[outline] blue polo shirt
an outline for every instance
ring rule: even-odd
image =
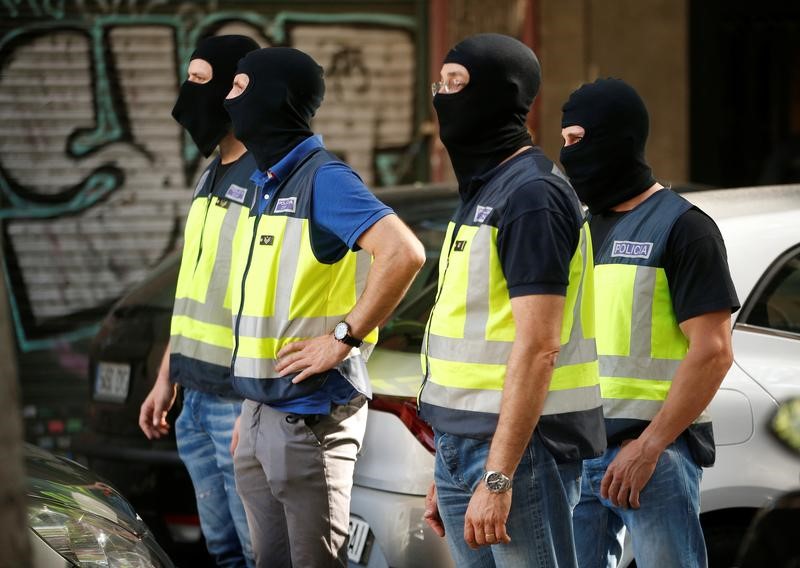
[[[363,233],[383,217],[393,213],[392,209],[381,202],[370,192],[361,179],[349,166],[341,163],[332,163],[321,166],[316,173],[311,203],[310,233],[313,252],[320,262],[331,263],[340,259],[350,250],[359,250],[357,241]],[[286,413],[304,414],[330,414],[332,403],[344,404],[350,401],[358,392],[336,369],[327,372],[327,379],[320,389],[309,395],[270,405]],[[267,210],[281,181],[290,174],[299,161],[315,149],[323,147],[322,136],[316,135],[305,139],[265,173],[257,170],[252,174],[251,179],[259,188],[258,196],[251,210],[251,215],[260,214]]]

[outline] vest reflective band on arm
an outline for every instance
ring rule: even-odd
[[[447,424],[455,420],[469,422],[471,413],[498,415],[508,360],[516,333],[507,285],[497,253],[497,228],[486,224],[478,226],[462,225],[453,238],[454,223],[450,222],[445,240],[445,248],[451,242],[460,244],[444,249],[440,261],[439,293],[429,321],[429,330],[424,343],[423,364],[427,369],[427,376],[420,393],[421,411],[437,429],[447,431]],[[584,410],[588,422],[596,423],[601,404],[598,382],[598,365],[594,341],[593,287],[590,239],[585,225],[581,228],[579,242],[570,264],[570,277],[564,308],[561,333],[561,348],[541,416],[570,413],[576,423],[581,422]],[[463,411],[458,417],[449,411]],[[481,432],[487,436],[494,432]]]

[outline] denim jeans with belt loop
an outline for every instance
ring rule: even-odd
[[[445,526],[447,540],[456,566],[460,568],[577,568],[572,526],[572,510],[577,503],[580,493],[581,462],[558,463],[535,434],[525,450],[513,478],[511,507],[505,528],[512,541],[508,543],[483,546],[476,550],[470,549],[464,539],[464,521],[467,508],[473,493],[482,480],[491,442],[435,432],[436,451],[435,476],[439,512]]]

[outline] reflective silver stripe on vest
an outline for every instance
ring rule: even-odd
[[[217,346],[205,343],[178,335],[172,335],[170,339],[170,350],[172,354],[179,354],[192,359],[229,368],[231,363],[231,349]]]
[[[455,410],[499,414],[501,405],[502,391],[492,390],[464,389],[450,386],[446,387],[429,381],[425,385],[423,402]],[[570,412],[586,411],[598,408],[599,392],[599,385],[548,392],[542,415],[549,415]]]
[[[597,360],[596,342],[594,338],[585,339],[582,328],[581,309],[583,297],[583,290],[588,261],[587,255],[588,251],[586,222],[580,228],[580,241],[582,265],[581,279],[577,286],[577,292],[573,309],[572,325],[568,342],[561,346],[556,363],[555,368],[565,366],[589,363]]]
[[[635,378],[671,381],[682,360],[652,358],[652,301],[655,291],[657,269],[652,267],[638,266],[634,278],[633,298],[629,356],[599,355],[600,377]]]
[[[653,419],[663,406],[662,401],[633,399],[611,399],[603,398],[603,410],[607,418],[622,419],[636,419],[649,422]],[[699,417],[694,421],[694,424],[705,423],[711,423],[711,417],[704,410]]]
[[[287,220],[281,248],[275,295],[274,318],[280,321],[288,322],[292,294],[301,252],[301,245],[304,223],[302,219],[289,217]],[[279,337],[274,334],[265,337]]]
[[[600,377],[629,378],[671,381],[681,362],[680,360],[668,359],[658,359],[639,356],[633,357],[600,355]]]
[[[240,317],[239,331],[240,337],[275,338],[284,338],[289,337],[306,338],[319,336],[328,332],[327,325],[330,318],[322,317],[285,319],[274,316],[269,317],[248,316],[244,315]],[[336,321],[341,321],[342,317]]]
[[[211,324],[224,326],[231,329],[231,311],[223,306],[221,299],[218,305],[205,304],[196,300],[188,298],[176,298],[172,315],[177,316],[185,316],[195,321]]]
[[[468,278],[466,294],[466,318],[464,330],[464,339],[481,340],[485,341],[490,306],[488,269],[490,261],[490,252],[492,245],[492,232],[489,225],[482,225],[476,233],[470,246],[470,253],[468,269]]]
[[[276,359],[253,358],[237,355],[234,364],[234,373],[235,377],[248,378],[274,378],[278,376],[275,371],[275,367],[277,363]]]
[[[650,357],[652,353],[651,335],[652,331],[652,302],[655,292],[657,268],[639,266],[636,270],[634,281],[632,315],[631,327],[630,348],[629,354],[633,357]]]
[[[459,339],[446,337],[431,333],[428,342],[428,355],[438,359],[456,362],[505,365],[511,352],[513,342],[491,341],[483,339]]]

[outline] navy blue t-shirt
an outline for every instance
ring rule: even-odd
[[[543,179],[536,179],[517,187],[510,195],[502,218],[498,224],[497,244],[499,260],[505,276],[510,298],[540,294],[565,295],[569,281],[569,265],[578,245],[582,221],[574,194],[570,194],[572,188],[560,187]],[[542,153],[538,147],[532,147],[474,180],[468,194],[461,197],[466,201],[471,200],[482,185],[503,169],[512,166],[517,160],[534,160],[538,163],[552,164]]]

